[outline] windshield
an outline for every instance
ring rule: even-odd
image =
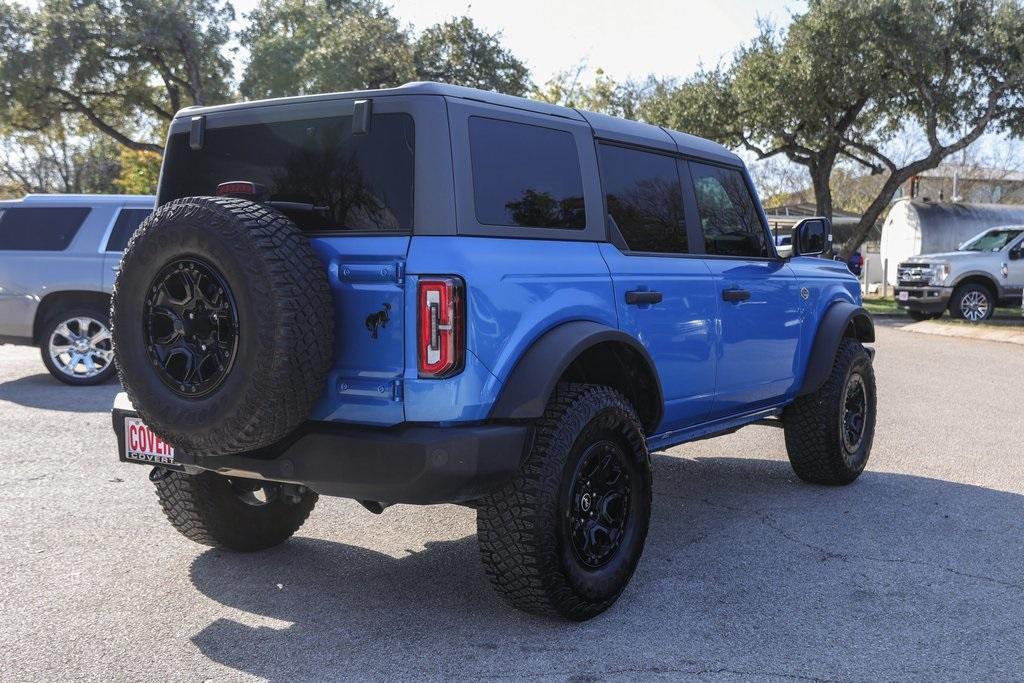
[[[1024,232],[1024,228],[997,228],[985,232],[967,241],[960,247],[959,251],[971,251],[980,252],[984,251],[993,252],[999,251]]]

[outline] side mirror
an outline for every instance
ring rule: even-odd
[[[803,219],[794,227],[793,250],[793,256],[813,256],[825,253],[831,245],[832,239],[831,222],[828,218],[820,217]]]
[[[1008,256],[1010,260],[1017,260],[1021,259],[1024,254],[1024,245],[1020,245],[1010,250]]]

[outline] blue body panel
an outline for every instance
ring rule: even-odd
[[[610,270],[614,285],[614,302],[619,315],[619,327],[642,343],[653,359],[662,387],[665,402],[663,419],[657,431],[675,430],[707,420],[714,399],[716,370],[718,366],[716,348],[718,308],[717,294],[708,265],[701,259],[625,254],[611,244],[601,244],[601,252]],[[627,305],[625,298],[627,291],[658,291],[664,297],[659,304]]]
[[[311,419],[353,422],[375,425],[393,425],[405,421],[401,387],[405,369],[406,327],[403,323],[406,306],[406,290],[404,284],[405,259],[411,237],[407,236],[337,236],[310,239],[311,244],[326,266],[334,300],[336,352],[323,397],[314,411]],[[376,339],[367,325],[367,317],[383,310],[389,322],[378,326]]]
[[[664,418],[650,436],[651,447],[666,447],[773,415],[791,401],[800,387],[819,321],[830,304],[837,301],[860,302],[859,286],[842,263],[815,258],[744,260],[713,258],[668,258],[624,253],[609,243],[538,241],[482,237],[406,236],[341,236],[312,239],[313,246],[327,267],[335,299],[337,351],[327,387],[312,419],[385,426],[403,423],[459,423],[484,421],[521,355],[543,334],[559,324],[576,320],[592,321],[622,330],[642,343],[653,358],[665,397]],[[416,367],[416,286],[420,275],[457,274],[466,282],[467,350],[464,371],[448,379],[419,379]],[[638,290],[659,291],[664,297],[658,304],[627,305],[625,293]],[[739,304],[722,301],[723,289],[748,289],[752,298]],[[373,335],[366,318],[386,308],[390,320]]]

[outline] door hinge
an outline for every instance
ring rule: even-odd
[[[400,402],[404,400],[404,386],[403,381],[399,379],[393,381],[393,401]]]
[[[395,262],[395,280],[397,284],[404,284],[405,266],[405,262],[400,260]]]

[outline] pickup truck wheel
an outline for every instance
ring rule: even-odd
[[[323,392],[334,349],[333,301],[325,267],[295,223],[271,207],[229,197],[191,197],[168,202],[148,217],[132,237],[125,252],[112,299],[113,335],[121,381],[138,414],[155,433],[184,452],[211,456],[251,451],[277,443],[307,419]]]
[[[630,579],[642,553],[651,511],[651,478],[649,457],[642,428],[634,409],[620,393],[608,387],[579,384],[559,384],[538,424],[534,445],[517,478],[501,490],[478,502],[477,516],[478,538],[484,569],[497,591],[516,607],[531,612],[584,620],[597,615],[614,603]]]
[[[109,381],[116,373],[111,335],[109,328],[109,312],[99,305],[79,304],[61,308],[47,318],[42,325],[40,350],[44,365],[53,377],[67,384],[75,386],[95,385]]]
[[[949,309],[952,317],[971,322],[980,322],[986,320],[992,316],[995,306],[995,299],[991,291],[985,286],[974,284],[958,286],[950,300]]]
[[[790,463],[798,476],[806,482],[829,485],[844,485],[853,482],[865,468],[872,445],[876,413],[876,389],[871,357],[859,341],[844,337],[837,353],[831,374],[823,386],[813,393],[796,399],[784,412],[785,440]]]
[[[317,501],[317,494],[306,489],[296,498],[288,499],[282,495],[280,485],[245,479],[235,479],[210,472],[192,475],[174,471],[156,469],[152,477],[161,506],[167,518],[181,534],[200,544],[241,552],[257,551],[278,545],[292,536],[304,523]]]

